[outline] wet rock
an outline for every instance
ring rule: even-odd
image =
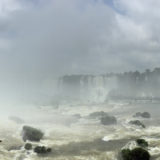
[[[141,112],[138,112],[134,114],[133,117],[141,117]]]
[[[26,150],[31,150],[32,148],[32,144],[30,143],[26,143],[24,147]]]
[[[146,118],[150,118],[151,117],[150,113],[146,112],[142,112],[141,114],[141,112],[137,112],[134,116],[133,114],[133,117],[139,117]]]
[[[44,154],[49,153],[53,150],[50,148],[48,148],[44,146],[37,146],[34,148],[34,152],[36,152],[38,154]]]
[[[112,125],[117,123],[117,121],[115,117],[113,116],[107,116],[109,115],[102,117],[100,120],[101,124],[106,125]]]
[[[136,141],[139,146],[142,147],[148,147],[148,142],[143,139],[137,139]]]
[[[150,113],[146,112],[144,112],[140,115],[144,118],[150,118],[151,117]]]
[[[138,126],[142,126],[140,127],[145,128],[145,125],[141,122],[138,120],[133,120],[128,123],[130,124]]]
[[[107,114],[109,113],[107,113],[103,111],[97,111],[99,112],[94,112],[88,115],[89,118],[101,118],[109,115]]]
[[[149,152],[142,148],[136,148],[132,150],[128,149],[124,149],[121,151],[121,155],[123,160],[150,160],[150,156]]]
[[[41,130],[28,126],[24,126],[23,129],[22,133],[23,139],[24,141],[28,140],[33,141],[40,141],[42,138],[44,134],[43,133]]]

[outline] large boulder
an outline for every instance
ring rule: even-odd
[[[28,140],[33,141],[40,141],[42,138],[44,134],[43,133],[41,130],[28,126],[23,126],[23,130],[22,133],[23,139],[24,141]]]
[[[138,120],[132,120],[128,123],[130,124],[138,126],[142,126],[140,127],[145,128],[145,125],[141,122]]]
[[[150,113],[146,112],[136,112],[138,113],[134,113],[136,114],[132,116],[135,117],[139,117],[146,118],[150,118],[151,117]]]
[[[49,153],[53,150],[50,148],[48,148],[44,146],[37,146],[34,148],[34,152],[38,154],[44,154]]]
[[[92,119],[97,118],[98,118],[98,119],[102,117],[108,116],[108,114],[106,112],[102,111],[96,111],[98,112],[94,112],[88,115],[89,118],[94,118]]]
[[[117,122],[116,118],[113,116],[107,115],[109,114],[103,111],[96,111],[98,112],[94,112],[88,115],[88,118],[95,119],[96,119],[100,120],[101,124],[106,125],[110,125],[118,123]]]
[[[140,115],[144,118],[150,118],[151,117],[150,113],[146,112],[144,112]]]
[[[136,141],[139,146],[142,147],[148,147],[148,142],[144,139],[137,139]]]
[[[107,116],[109,115],[103,117],[102,116],[100,120],[101,124],[106,125],[112,125],[117,123],[117,121],[115,117],[113,116]]]
[[[135,148],[132,150],[128,149],[124,149],[121,151],[121,155],[123,160],[150,160],[150,155],[148,151],[142,148]]]

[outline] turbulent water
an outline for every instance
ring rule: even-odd
[[[127,147],[131,148],[135,146],[135,138],[145,138],[149,143],[149,147],[148,149],[153,159],[160,160],[160,132],[159,103],[155,102],[150,103],[148,102],[115,102],[108,103],[96,104],[74,104],[70,105],[66,104],[61,104],[57,107],[51,106],[46,106],[30,107],[24,110],[20,109],[18,113],[9,113],[21,117],[25,122],[18,123],[11,119],[3,118],[0,122],[0,137],[2,141],[0,144],[0,159],[7,160],[55,160],[114,160],[119,159],[119,153],[122,148]],[[52,153],[43,156],[39,156],[32,151],[26,151],[24,147],[25,142],[22,141],[21,132],[23,125],[29,125],[41,129],[45,134],[44,138],[39,142],[32,144],[35,145],[44,145],[52,148]],[[104,111],[116,117],[118,123],[115,125],[105,126],[100,124],[99,120],[88,118],[88,114],[96,111]],[[139,118],[147,127],[145,129],[128,124],[129,120],[136,119],[132,117],[134,112],[148,111],[152,117],[148,119]],[[80,113],[81,117],[75,115]]]

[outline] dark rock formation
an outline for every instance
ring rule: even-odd
[[[100,120],[101,124],[106,125],[110,125],[118,123],[117,122],[116,118],[113,116],[107,116],[109,115],[102,117]]]
[[[26,143],[24,147],[26,150],[31,150],[32,148],[32,144],[30,143]]]
[[[148,147],[148,142],[143,139],[137,139],[136,141],[139,146],[142,147]]]
[[[88,115],[90,116],[87,117],[92,118],[101,118],[109,115],[105,112],[103,111],[97,111],[99,112],[94,112]]]
[[[47,148],[44,146],[38,146],[34,148],[34,152],[36,152],[38,154],[44,154],[49,153],[53,150],[51,148]]]
[[[38,129],[28,126],[24,126],[23,129],[22,133],[23,139],[24,141],[28,140],[33,141],[40,141],[42,138],[44,134],[43,133],[43,132]]]
[[[136,148],[132,150],[127,149],[123,149],[121,152],[122,158],[124,160],[150,160],[150,156],[149,152],[141,148]]]
[[[140,127],[145,128],[145,125],[138,120],[133,120],[128,123],[130,124],[138,126],[142,126]]]
[[[144,112],[140,115],[144,118],[150,118],[151,117],[150,113],[146,112]]]
[[[132,116],[135,117],[139,117],[146,118],[150,118],[151,117],[150,113],[146,112],[140,113],[142,112],[138,112],[134,115]]]

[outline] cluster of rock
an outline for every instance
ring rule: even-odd
[[[24,126],[22,132],[22,137],[25,142],[27,140],[32,141],[36,141],[36,142],[41,140],[43,138],[44,134],[41,130],[28,126]],[[35,153],[40,154],[44,154],[49,153],[53,150],[52,149],[44,146],[37,146],[33,149]],[[31,143],[26,143],[24,147],[26,150],[32,150],[33,147]]]
[[[39,154],[44,154],[49,153],[53,150],[50,148],[48,148],[44,146],[37,146],[34,148],[34,152],[38,153]]]
[[[121,159],[124,160],[150,160],[150,156],[151,157],[149,153],[146,148],[147,146],[148,148],[148,142],[147,142],[143,139],[138,139],[136,140],[137,144],[139,146],[133,149],[122,149],[121,152]]]
[[[146,112],[138,112],[134,114],[133,117],[136,118],[150,118],[151,117],[150,113]],[[139,120],[133,120],[129,121],[129,124],[139,126],[139,127],[146,128],[146,126]]]
[[[100,122],[102,123],[100,124],[106,125],[110,125],[118,123],[117,122],[116,118],[113,116],[104,116],[106,117],[101,117]]]
[[[95,112],[91,113],[88,117],[92,119],[97,119],[101,121],[99,122],[103,125],[112,125],[117,123],[117,119],[113,116],[107,115],[109,114],[103,111],[98,111],[100,112]]]
[[[148,142],[146,140],[142,139],[137,139],[136,141],[137,147],[136,147],[132,149],[127,148],[126,150],[126,148],[121,150],[121,159],[124,160],[150,160],[150,156],[151,157],[147,149],[148,145]],[[132,116],[138,118],[140,117],[141,118],[149,118],[151,117],[150,113],[146,112],[138,112]],[[129,121],[129,124],[138,126],[144,128],[145,128],[145,125],[139,120],[133,120]]]
[[[138,120],[132,120],[128,123],[130,124],[142,127],[143,128],[145,128],[145,125],[141,122]]]
[[[40,138],[41,140],[44,134],[41,130],[28,126],[24,126],[22,132],[22,137],[24,141],[28,140],[33,141],[40,141]]]
[[[135,117],[139,117],[146,118],[150,118],[151,117],[150,113],[146,112],[136,112],[138,113],[134,113],[136,114],[132,116]]]
[[[34,148],[34,152],[38,154],[44,154],[49,153],[53,150],[52,149],[44,146],[37,146]],[[33,148],[31,143],[26,143],[24,147],[26,150],[32,150],[32,148]]]

